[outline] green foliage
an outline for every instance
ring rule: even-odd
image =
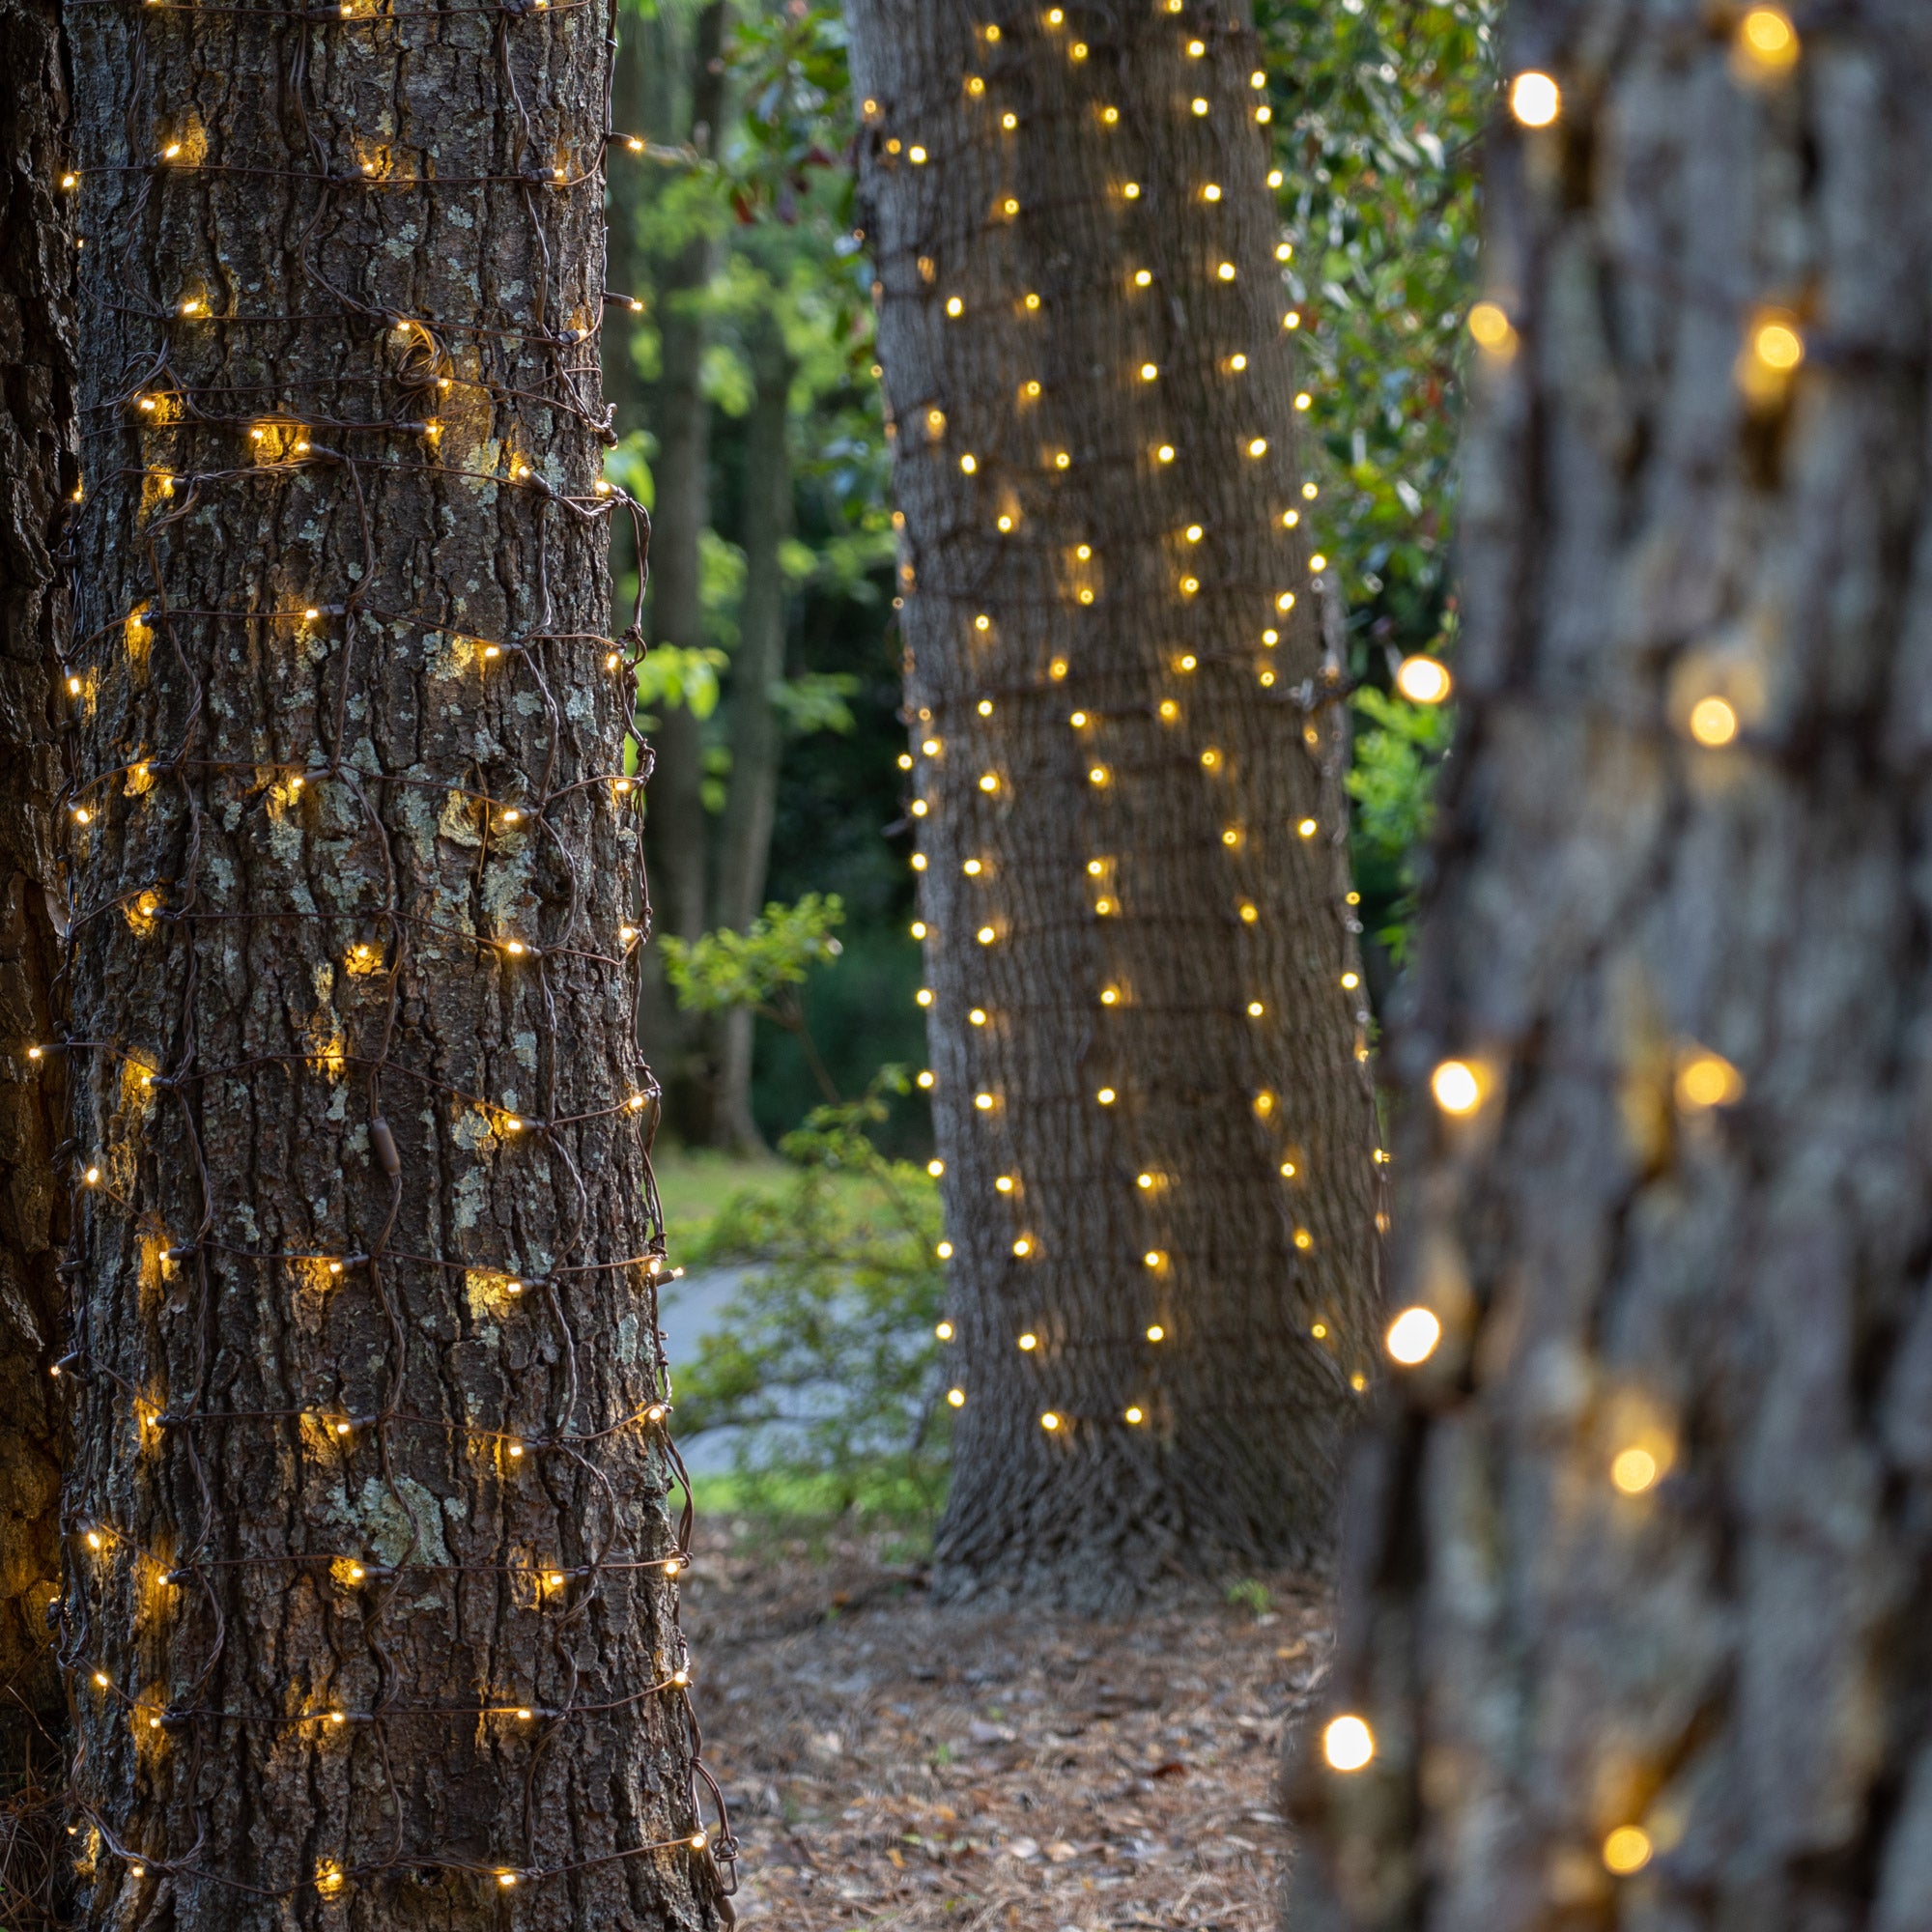
[[[798,736],[823,729],[849,735],[855,724],[849,701],[860,690],[860,679],[847,673],[809,673],[775,684],[768,695],[771,702],[781,711],[789,729]]]
[[[1492,30],[1500,10],[1494,0],[1260,0],[1260,25],[1269,44],[1282,206],[1294,254],[1286,276],[1297,312],[1322,461],[1310,520],[1348,597],[1355,673],[1380,686],[1402,654],[1446,651],[1453,639],[1452,566],[1462,375],[1467,354],[1463,325],[1478,277],[1480,140],[1499,87]],[[1398,962],[1406,952],[1413,902],[1414,843],[1426,835],[1435,769],[1447,745],[1447,725],[1364,696],[1351,789],[1358,802],[1355,860],[1366,911]]]
[[[1272,1608],[1272,1599],[1267,1587],[1258,1579],[1249,1578],[1238,1580],[1229,1585],[1225,1593],[1227,1603],[1245,1609],[1258,1618],[1265,1614]]]
[[[1416,862],[1433,827],[1435,781],[1453,730],[1453,716],[1448,708],[1418,706],[1367,686],[1355,693],[1354,708],[1366,724],[1358,730],[1348,786],[1357,808],[1354,829],[1359,867],[1383,886],[1382,899],[1392,901],[1389,919],[1378,934],[1398,966],[1406,960],[1414,907]]]
[[[729,1424],[741,1431],[734,1445],[739,1474],[767,1493],[809,1477],[823,1502],[840,1510],[897,1486],[905,1503],[935,1508],[944,1489],[949,1432],[934,1328],[944,1302],[944,1271],[934,1253],[942,1225],[937,1187],[921,1168],[881,1156],[869,1133],[886,1116],[886,1094],[907,1087],[902,1070],[887,1067],[861,1100],[819,1108],[781,1147],[799,1171],[787,1189],[746,1191],[724,1205],[688,1259],[698,1265],[746,1265],[751,1273],[679,1380],[679,1427],[688,1434]]]
[[[1495,0],[1337,6],[1333,0],[1262,0],[1262,24],[1272,47],[1282,203],[1294,249],[1288,283],[1304,319],[1300,338],[1315,398],[1310,416],[1332,463],[1331,494],[1316,517],[1324,548],[1341,560],[1351,606],[1390,616],[1412,647],[1430,641],[1440,603],[1453,508],[1463,318],[1477,275],[1479,142],[1499,84],[1491,42]]]
[[[722,927],[687,944],[668,934],[658,939],[668,981],[683,1010],[706,1012],[743,1007],[790,1025],[781,1009],[791,990],[805,981],[813,963],[836,957],[842,948],[835,933],[844,915],[838,896],[809,894],[791,907],[774,902],[742,933]]]

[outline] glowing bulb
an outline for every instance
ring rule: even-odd
[[[1401,662],[1394,680],[1398,692],[1410,701],[1432,706],[1444,701],[1453,688],[1449,670],[1436,659],[1421,655],[1411,655]]]
[[[1790,322],[1780,319],[1762,319],[1755,325],[1751,337],[1751,350],[1757,360],[1769,371],[1781,375],[1795,370],[1804,359],[1804,347],[1802,335]]]
[[[1319,830],[1318,822],[1312,818],[1305,818],[1298,823],[1296,830],[1299,836],[1305,839],[1314,838]]]
[[[1151,362],[1145,362],[1140,367],[1139,373],[1142,382],[1151,383],[1156,380],[1159,372],[1157,365]]]
[[[1208,111],[1209,104],[1205,98],[1195,97],[1190,103],[1192,111],[1196,116],[1206,116]]]
[[[1546,73],[1530,70],[1519,74],[1512,84],[1510,96],[1511,110],[1518,122],[1528,128],[1544,128],[1553,124],[1561,113],[1561,91],[1555,80]]]
[[[1415,1366],[1428,1359],[1437,1347],[1441,1334],[1441,1322],[1432,1311],[1419,1306],[1411,1306],[1398,1315],[1386,1331],[1385,1345],[1391,1359],[1405,1366]]]
[[[1130,1425],[1140,1425],[1145,1419],[1144,1410],[1137,1405],[1127,1407],[1123,1412],[1123,1419]]]
[[[983,946],[989,946],[994,943],[996,936],[995,929],[990,925],[980,927],[976,935],[978,942]]]
[[[497,1874],[498,1886],[506,1889],[515,1887],[518,1881],[518,1874],[513,1871],[503,1870]]]
[[[1020,1335],[1017,1339],[1017,1347],[1023,1351],[1030,1352],[1036,1350],[1037,1346],[1037,1337],[1030,1332]]]
[[[916,1084],[923,1090],[930,1090],[934,1084],[934,1074],[928,1069],[921,1071],[916,1079]]]
[[[1652,1841],[1646,1833],[1634,1826],[1623,1826],[1613,1830],[1605,1838],[1602,1849],[1602,1857],[1606,1869],[1617,1876],[1627,1876],[1641,1870],[1651,1860],[1653,1853]]]
[[[1693,705],[1689,720],[1690,733],[1700,744],[1714,748],[1727,745],[1738,735],[1739,722],[1734,708],[1723,698],[1708,695]]]
[[[1062,1419],[1055,1411],[1045,1411],[1040,1418],[1040,1425],[1043,1430],[1049,1433],[1057,1432],[1062,1427]]]
[[[951,1259],[953,1252],[953,1245],[949,1241],[942,1241],[936,1244],[935,1251],[936,1257],[943,1261]]]
[[[1482,350],[1496,355],[1506,354],[1514,344],[1515,330],[1505,311],[1493,301],[1482,301],[1473,305],[1468,314],[1466,326],[1471,336]]]
[[[1340,1773],[1353,1773],[1366,1767],[1374,1757],[1375,1742],[1369,1725],[1359,1716],[1346,1715],[1332,1719],[1322,1733],[1323,1755],[1330,1768]]]
[[[1138,183],[1129,181],[1123,184],[1122,191],[1124,199],[1133,200],[1138,198],[1141,191]]]
[[[1482,1098],[1482,1084],[1475,1070],[1467,1064],[1459,1060],[1449,1060],[1437,1065],[1431,1077],[1431,1090],[1437,1106],[1447,1113],[1456,1116],[1463,1116],[1475,1111]]]
[[[1254,1018],[1264,1017],[1264,1009],[1263,1003],[1259,1001],[1254,1001],[1249,1003],[1246,1009],[1249,1017]]]
[[[1210,183],[1204,185],[1202,192],[1203,199],[1210,203],[1217,203],[1221,198],[1223,192],[1217,184]]]
[[[995,1104],[994,1097],[989,1092],[981,1092],[975,1094],[974,1103],[976,1109],[982,1112],[991,1110]]]
[[[916,994],[916,1004],[923,1008],[930,1008],[935,998],[931,988],[920,988]]]
[[[949,1405],[956,1409],[963,1406],[966,1399],[964,1391],[956,1386],[949,1390],[947,1398]]]
[[[1795,65],[1800,55],[1800,40],[1789,17],[1780,7],[1753,7],[1739,24],[1734,46],[1743,62],[1768,74],[1782,74]]]
[[[1158,1344],[1166,1339],[1166,1330],[1163,1324],[1157,1322],[1149,1325],[1146,1331],[1146,1338],[1150,1343]]]
[[[1613,1484],[1623,1493],[1633,1495],[1639,1494],[1650,1489],[1657,1481],[1661,1473],[1658,1459],[1646,1447],[1631,1446],[1620,1451],[1612,1460],[1610,1473]]]
[[[1745,1093],[1745,1081],[1738,1069],[1720,1056],[1705,1050],[1699,1050],[1687,1057],[1680,1065],[1676,1078],[1676,1094],[1679,1105],[1689,1111],[1702,1111],[1734,1103]]]
[[[1151,1270],[1158,1270],[1165,1266],[1168,1257],[1163,1251],[1154,1249],[1147,1251],[1143,1258],[1144,1265]]]
[[[962,472],[968,475],[976,474],[978,466],[976,455],[969,453],[964,453],[959,460],[959,467]]]
[[[986,1024],[987,1016],[985,1010],[980,1008],[974,1008],[969,1012],[969,1023],[977,1027]]]
[[[981,791],[989,794],[997,792],[1000,787],[1000,781],[996,773],[988,772],[982,775],[979,781],[979,787]]]
[[[1109,772],[1105,766],[1097,764],[1090,768],[1088,776],[1091,783],[1096,787],[1105,787],[1109,781]]]
[[[1096,1091],[1095,1099],[1100,1106],[1109,1106],[1115,1103],[1118,1097],[1116,1090],[1111,1087],[1103,1087]]]
[[[1224,261],[1218,265],[1216,272],[1217,278],[1223,282],[1233,282],[1236,277],[1236,268],[1232,262]]]
[[[923,146],[915,145],[908,150],[909,157],[914,165],[923,165],[927,158],[927,152]]]

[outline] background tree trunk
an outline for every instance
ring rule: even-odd
[[[777,318],[766,315],[754,324],[752,355],[755,390],[747,431],[743,529],[746,575],[729,718],[730,776],[719,842],[716,921],[743,931],[762,909],[772,838],[784,729],[769,694],[784,673],[787,605],[781,549],[792,528],[793,480],[788,439],[790,393],[796,368]],[[754,1020],[749,1008],[723,1013],[715,1127],[720,1143],[744,1148],[761,1144],[751,1107]]]
[[[1433,1309],[1444,1339],[1402,1388],[1358,1489],[1335,1702],[1367,1718],[1379,1747],[1364,1772],[1295,1774],[1311,1839],[1297,1932],[1337,1925],[1492,1932],[1558,1926],[1903,1932],[1932,1924],[1932,1211],[1925,822],[1932,732],[1932,17],[1899,3],[1823,13],[1788,73],[1727,43],[1725,14],[1541,0],[1518,8],[1511,62],[1556,75],[1566,103],[1555,128],[1501,138],[1490,174],[1491,283],[1516,327],[1514,360],[1493,362],[1467,468],[1463,718],[1415,993],[1397,1056],[1418,1100],[1406,1144],[1399,1297]],[[1476,1066],[1486,1097],[1460,1122],[1428,1105],[1428,1074],[1446,1055]]]
[[[64,1228],[64,1193],[55,1179],[54,1150],[61,1137],[58,1082],[27,1048],[52,1038],[50,984],[60,959],[47,896],[55,878],[50,811],[55,784],[53,668],[70,611],[53,554],[78,473],[72,394],[71,296],[73,231],[60,187],[68,99],[58,9],[40,0],[0,0],[0,1796],[15,1803],[60,1783],[63,1698],[45,1618],[61,1575],[58,1508],[62,1408],[48,1371],[57,1354],[62,1297],[56,1267]],[[5,1847],[9,1910],[28,1910],[33,1860],[21,1846]]]
[[[654,413],[658,443],[654,473],[658,494],[652,544],[652,640],[694,649],[703,645],[700,540],[710,522],[709,403],[701,383],[708,329],[702,303],[715,270],[716,244],[707,232],[690,239],[656,279],[661,364]],[[657,929],[693,943],[708,925],[709,823],[703,801],[703,745],[700,720],[685,705],[666,705],[654,734],[655,769],[649,786],[649,822]],[[702,1143],[713,1139],[714,1029],[699,1017],[680,1017],[653,963],[645,1009],[646,1044],[665,1080],[668,1120],[680,1136]],[[715,154],[724,101],[724,37],[729,12],[724,0],[713,0],[699,12],[693,35],[690,144],[701,156]]]
[[[701,1845],[675,1587],[653,1254],[663,1246],[639,1122],[649,1078],[632,1040],[639,840],[620,764],[635,666],[609,663],[598,379],[607,21],[603,9],[362,12],[340,17],[106,7],[75,15],[87,451],[65,787],[74,1099],[76,1451],[68,1485],[61,1650],[81,1740],[74,1776],[86,1923],[187,1927],[715,1925],[713,1847]]]
[[[936,1088],[963,1410],[937,1564],[942,1588],[1022,1587],[1108,1607],[1178,1574],[1309,1559],[1327,1539],[1341,1435],[1375,1353],[1374,1124],[1339,775],[1338,664],[1324,659],[1299,530],[1293,380],[1246,8],[1193,17],[1076,10],[1061,29],[1037,11],[975,6],[848,0],[856,94],[869,103],[860,153],[904,525],[902,584]]]

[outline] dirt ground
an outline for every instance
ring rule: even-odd
[[[683,1613],[696,1662],[707,1759],[726,1792],[741,1845],[739,1924],[771,1932],[950,1931],[1272,1932],[1285,1842],[1276,1795],[1283,1727],[1298,1719],[1325,1670],[1325,1605],[1315,1595],[1274,1582],[1266,1597],[1109,1626],[1065,1616],[933,1609],[919,1570],[884,1561],[878,1542],[855,1538],[812,1551],[725,1523],[703,1530]]]

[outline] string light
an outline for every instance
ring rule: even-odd
[[[1434,706],[1445,701],[1452,692],[1453,682],[1447,668],[1435,659],[1421,655],[1411,655],[1401,662],[1394,680],[1398,693],[1412,702]]]
[[[1758,6],[1750,8],[1738,23],[1733,43],[1736,67],[1747,79],[1779,79],[1797,65],[1801,52],[1801,41],[1788,14],[1781,7]]]
[[[1745,1094],[1746,1083],[1738,1068],[1719,1054],[1700,1048],[1688,1052],[1681,1058],[1675,1080],[1675,1094],[1679,1108],[1693,1113],[1735,1104]]]
[[[1602,1847],[1603,1861],[1606,1869],[1616,1876],[1630,1876],[1642,1869],[1651,1861],[1654,1847],[1650,1836],[1638,1827],[1628,1825],[1616,1828],[1606,1834]]]
[[[1370,1726],[1357,1715],[1344,1715],[1331,1719],[1322,1732],[1322,1747],[1324,1759],[1330,1768],[1338,1773],[1352,1774],[1365,1768],[1374,1759],[1375,1742]]]
[[[1510,90],[1511,110],[1518,122],[1526,128],[1541,128],[1553,125],[1560,116],[1562,102],[1561,90],[1553,77],[1537,71],[1527,71],[1516,75]]]
[[[1403,1310],[1390,1324],[1386,1332],[1385,1345],[1391,1359],[1406,1367],[1417,1366],[1428,1360],[1438,1345],[1441,1335],[1441,1323],[1433,1312],[1419,1305]]]
[[[1699,744],[1712,748],[1720,748],[1731,743],[1738,736],[1739,723],[1736,711],[1727,700],[1710,694],[1698,699],[1691,707],[1688,721],[1690,734]]]
[[[1475,1069],[1466,1062],[1448,1059],[1437,1065],[1431,1075],[1431,1091],[1437,1106],[1444,1112],[1453,1116],[1465,1116],[1475,1111],[1483,1098],[1483,1085]]]

